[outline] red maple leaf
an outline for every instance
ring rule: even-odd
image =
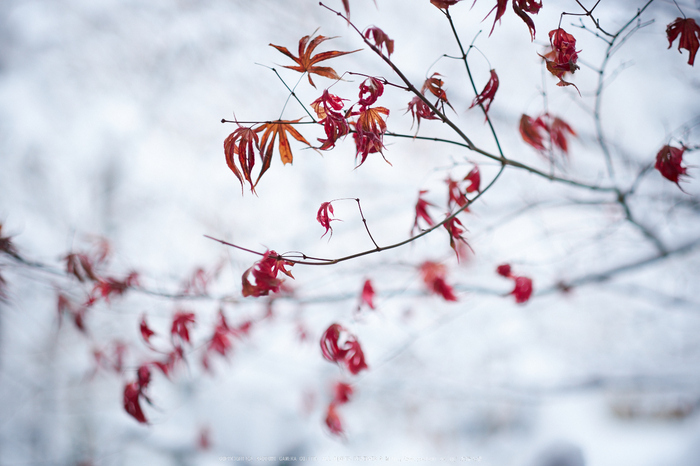
[[[431,261],[427,261],[420,265],[419,269],[425,284],[432,293],[440,295],[447,301],[457,301],[453,288],[447,284],[445,277],[446,273],[446,267],[442,264],[436,263]]]
[[[323,124],[326,138],[317,140],[322,143],[320,150],[327,150],[333,148],[337,140],[350,132],[350,126],[344,115],[338,112],[344,107],[343,100],[347,100],[331,94],[326,89],[321,97],[320,97],[311,104],[319,119],[319,123]]]
[[[303,73],[308,73],[308,79],[310,84],[314,87],[316,87],[311,78],[311,73],[331,79],[338,80],[341,79],[331,67],[316,66],[317,63],[333,58],[359,51],[329,51],[316,54],[312,56],[313,51],[323,42],[333,38],[320,35],[312,38],[308,35],[299,40],[298,51],[299,57],[295,57],[286,47],[268,44],[293,60],[297,65],[289,65],[284,67]]]
[[[534,148],[541,151],[545,151],[544,141],[544,137],[541,130],[546,130],[546,126],[540,118],[534,119],[528,115],[522,114],[520,122],[519,129],[521,136],[525,142]]]
[[[323,202],[320,207],[317,213],[317,221],[326,229],[322,237],[330,231],[332,237],[332,228],[330,222],[334,220],[339,220],[329,217],[334,214],[333,207],[331,202]]]
[[[484,19],[485,20],[495,9],[496,13],[496,16],[491,30],[489,36],[492,34],[496,24],[501,18],[506,11],[507,5],[508,0],[497,0],[496,6],[492,9]]]
[[[441,9],[447,9],[451,6],[455,5],[457,3],[462,0],[430,0],[431,4]]]
[[[493,68],[490,72],[491,77],[486,85],[480,94],[476,96],[469,108],[472,108],[477,105],[481,105],[483,108],[485,114],[487,114],[489,110],[491,104],[494,98],[499,86],[499,79],[495,71]]]
[[[364,37],[368,39],[372,37],[376,45],[377,49],[381,50],[383,46],[387,48],[387,55],[390,57],[394,50],[394,40],[390,39],[380,28],[376,27],[369,27],[364,33]]]
[[[655,168],[667,179],[675,183],[680,187],[679,182],[681,176],[686,175],[687,168],[681,165],[683,156],[686,149],[683,145],[679,148],[673,147],[669,145],[665,145],[657,154],[656,159]]]
[[[334,396],[332,402],[332,404],[338,405],[347,403],[352,395],[353,394],[353,390],[352,386],[344,382],[337,382],[334,386]]]
[[[443,224],[449,234],[450,238],[450,246],[455,252],[459,261],[460,255],[458,248],[458,242],[460,242],[471,249],[469,245],[462,235],[466,230],[460,220],[456,217],[452,217],[450,220]]]
[[[242,293],[244,297],[252,296],[256,297],[265,296],[272,292],[278,292],[282,284],[283,280],[276,277],[280,271],[291,278],[294,278],[291,273],[284,267],[289,266],[293,266],[293,263],[280,259],[278,255],[275,251],[269,250],[264,254],[262,259],[245,271],[242,277]],[[251,272],[255,280],[255,286],[248,279]]]
[[[521,304],[527,302],[530,298],[533,291],[533,284],[532,279],[526,277],[518,276],[513,277],[515,284],[514,288],[511,293],[514,295],[516,302]]]
[[[123,403],[125,411],[141,423],[147,423],[147,421],[140,405],[140,397],[142,396],[142,392],[138,382],[131,382],[125,386],[123,397]]]
[[[190,337],[189,333],[190,327],[195,324],[195,313],[179,311],[174,314],[171,329],[171,336],[173,337],[178,336],[182,341],[190,343]]]
[[[364,283],[361,295],[361,305],[365,304],[371,309],[375,309],[373,301],[375,294],[374,288],[373,288],[371,280],[367,279]]]
[[[420,92],[425,95],[425,92],[428,91],[432,94],[438,99],[436,105],[437,108],[442,112],[444,112],[444,104],[447,104],[450,108],[454,109],[449,102],[444,87],[444,81],[439,77],[442,76],[438,73],[433,73],[433,75],[425,81]]]
[[[552,50],[544,56],[540,55],[545,61],[548,71],[553,75],[559,79],[558,86],[566,86],[573,85],[578,91],[578,88],[572,83],[566,81],[562,78],[567,73],[573,73],[580,68],[576,63],[578,59],[578,53],[581,52],[576,50],[576,40],[573,35],[569,34],[562,28],[558,28],[549,32],[550,44]]]
[[[450,178],[446,180],[448,192],[448,208],[451,209],[455,205],[461,208],[468,204],[468,200],[463,192],[459,182]]]
[[[435,225],[434,221],[430,216],[427,211],[427,206],[433,206],[435,205],[423,199],[423,195],[427,193],[427,190],[420,190],[418,200],[415,207],[415,211],[416,215],[413,227],[412,232],[418,228],[418,222],[420,218],[427,223],[428,227],[431,227]]]
[[[412,115],[413,121],[412,125],[417,122],[417,129],[419,129],[421,119],[431,120],[435,120],[440,119],[427,104],[419,97],[415,96],[408,104],[407,112],[410,111]]]
[[[542,6],[542,3],[535,0],[513,0],[512,6],[515,13],[525,22],[529,29],[531,36],[531,40],[534,41],[536,30],[532,18],[526,13],[537,14]]]
[[[339,324],[331,324],[322,336],[320,342],[322,353],[325,359],[335,363],[342,364],[354,375],[367,368],[363,352],[360,345],[355,336],[351,334]]]
[[[356,157],[361,158],[358,166],[362,165],[370,153],[381,153],[384,147],[383,142],[383,137],[387,127],[384,117],[388,116],[390,112],[387,108],[381,107],[362,107],[359,112],[354,112],[358,117],[354,123],[355,129],[353,136],[356,146]]]
[[[150,337],[154,335],[156,333],[150,329],[147,324],[145,314],[144,314],[140,323],[140,332],[142,337],[146,343],[150,345]]]
[[[384,86],[381,81],[373,77],[369,77],[360,84],[359,100],[358,102],[361,107],[361,111],[365,108],[375,103],[384,91]]]
[[[678,47],[679,54],[683,48],[689,51],[689,56],[688,63],[693,67],[695,57],[697,52],[700,47],[700,28],[694,19],[690,18],[678,18],[667,26],[666,32],[669,43],[669,49],[671,48],[674,41],[680,35]]]
[[[254,187],[252,179],[252,170],[255,163],[256,154],[259,150],[259,139],[257,133],[253,128],[244,127],[240,126],[230,134],[224,141],[224,148],[226,161],[228,166],[239,180],[243,189],[244,180],[249,182],[252,191],[254,191]],[[236,164],[236,160],[241,168],[239,169]]]
[[[475,164],[471,171],[465,176],[464,181],[470,182],[466,189],[466,193],[476,192],[480,192],[480,172],[478,166]]]

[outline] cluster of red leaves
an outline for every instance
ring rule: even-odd
[[[344,107],[343,100],[347,100],[331,94],[326,89],[322,96],[315,100],[311,105],[319,119],[319,124],[323,124],[326,137],[326,139],[318,139],[322,144],[319,150],[328,150],[334,147],[337,140],[347,135],[350,131],[350,126],[345,116],[339,112]]]
[[[362,370],[368,367],[365,362],[364,354],[360,345],[355,336],[351,334],[339,324],[331,324],[321,337],[320,344],[323,356],[329,361],[342,365],[355,376]]]
[[[371,27],[364,31],[364,37],[368,39],[372,38],[378,50],[381,52],[382,47],[385,47],[387,51],[387,56],[390,57],[394,50],[394,40],[390,39],[387,34],[383,32],[380,28],[376,27]]]
[[[687,168],[681,165],[683,161],[683,155],[687,147],[683,146],[679,148],[673,147],[669,145],[665,145],[657,154],[656,158],[655,167],[661,174],[662,176],[675,183],[680,187],[679,183],[681,176],[686,176]]]
[[[568,135],[575,136],[577,135],[570,125],[558,117],[553,117],[547,113],[535,118],[523,114],[520,121],[519,129],[521,136],[525,142],[537,150],[541,153],[547,152],[552,152],[555,148],[558,149],[566,156],[568,155]],[[549,143],[545,145],[546,137]]]
[[[444,105],[446,104],[451,108],[453,108],[449,102],[444,87],[444,82],[440,77],[440,73],[435,73],[425,81],[421,89],[421,94],[426,95],[426,90],[436,98],[435,106],[440,112],[444,112]],[[414,124],[416,124],[419,130],[421,119],[432,120],[441,119],[426,102],[421,96],[416,96],[409,102],[407,111],[411,112]]]
[[[480,94],[476,96],[469,108],[479,105],[483,107],[485,115],[487,115],[491,104],[494,98],[499,86],[499,79],[494,69],[490,70],[490,78],[486,85]]]
[[[509,293],[514,296],[517,303],[522,304],[527,302],[531,297],[533,290],[533,283],[531,278],[513,275],[510,264],[503,264],[498,266],[496,271],[500,275],[513,280],[514,282],[514,289]]]
[[[573,73],[580,68],[577,64],[579,50],[576,50],[576,40],[573,35],[569,34],[562,28],[558,28],[549,32],[551,50],[544,55],[540,55],[545,61],[547,69],[553,75],[559,79],[558,86],[567,86],[572,85],[578,90],[574,84],[566,81],[562,78],[568,73]]]
[[[680,35],[678,46],[679,54],[683,48],[689,51],[688,65],[694,66],[694,60],[697,52],[700,47],[700,27],[693,18],[677,18],[667,26],[666,32],[669,43],[669,50],[674,42]]]
[[[236,327],[231,327],[227,322],[222,310],[220,310],[217,324],[214,329],[213,333],[208,342],[202,360],[203,367],[208,370],[210,369],[209,357],[211,353],[217,353],[225,358],[233,346],[230,338],[235,337],[240,338],[248,334],[252,325],[252,321],[246,321]]]
[[[123,295],[128,289],[138,285],[138,272],[130,272],[127,277],[121,280],[111,277],[98,278],[93,288],[91,295],[90,300],[93,301],[100,297],[109,302],[109,297],[112,295]]]
[[[447,284],[446,279],[447,271],[445,265],[426,260],[419,268],[423,280],[429,291],[440,296],[447,301],[457,301],[453,288]]]
[[[268,249],[261,260],[257,262],[243,273],[242,278],[242,293],[244,297],[252,296],[255,297],[266,296],[271,292],[275,293],[279,291],[284,280],[277,277],[279,271],[293,279],[291,272],[286,269],[287,266],[292,267],[293,263],[281,259],[275,251],[269,250]],[[252,274],[255,280],[254,286],[248,278]]]
[[[353,393],[353,389],[352,386],[344,382],[337,382],[333,388],[333,398],[328,407],[325,420],[326,425],[332,434],[337,435],[342,435],[343,431],[342,422],[337,410],[337,407],[348,402]]]
[[[382,94],[384,90],[384,86],[381,81],[374,77],[370,77],[361,83],[358,103],[360,107],[358,111],[349,111],[350,116],[356,116],[357,118],[352,124],[355,129],[353,136],[356,146],[356,157],[360,158],[359,166],[363,164],[370,153],[381,153],[384,147],[383,142],[383,137],[387,127],[385,119],[390,112],[387,108],[379,106],[371,107]]]
[[[330,217],[334,213],[332,204],[331,203],[332,201],[328,202],[323,202],[318,210],[316,220],[326,229],[322,237],[326,235],[330,231],[332,237],[332,232],[331,221],[338,220]]]
[[[96,269],[106,263],[110,253],[109,243],[105,240],[98,240],[93,250],[86,252],[80,252],[70,253],[64,256],[65,266],[66,273],[75,277],[81,282],[94,281],[98,280]]]

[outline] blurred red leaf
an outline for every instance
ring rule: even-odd
[[[335,435],[343,435],[343,429],[341,421],[334,404],[331,403],[328,408],[326,417],[325,422],[331,433]]]
[[[126,385],[124,390],[123,399],[124,409],[140,423],[147,423],[147,421],[140,405],[141,391],[138,382],[133,382]]]
[[[418,200],[415,207],[415,214],[416,214],[412,231],[413,232],[419,227],[418,224],[420,218],[430,227],[434,226],[435,224],[434,220],[430,216],[427,211],[427,206],[433,206],[435,205],[423,199],[423,195],[427,193],[427,190],[420,190]]]
[[[343,382],[337,382],[334,386],[334,397],[332,403],[336,405],[344,404],[348,402],[353,393],[353,389],[351,385]]]
[[[498,266],[496,272],[500,275],[504,277],[510,277],[511,275],[511,266],[508,264],[503,264]]]
[[[361,295],[361,305],[365,304],[371,309],[375,309],[373,301],[375,294],[375,292],[370,279],[366,279],[364,283]]]
[[[515,282],[515,286],[511,294],[513,294],[517,303],[524,303],[528,301],[533,291],[533,284],[532,279],[525,277],[518,276],[512,277]]]
[[[174,314],[171,329],[171,336],[177,336],[184,342],[190,343],[190,337],[189,333],[190,327],[195,324],[195,313],[179,311]]]
[[[407,112],[410,111],[412,115],[413,121],[412,125],[417,123],[417,127],[419,128],[421,119],[431,120],[435,120],[440,119],[427,104],[419,97],[415,96],[408,104]]]
[[[154,335],[156,333],[155,332],[151,330],[148,326],[146,322],[146,318],[145,314],[144,314],[140,323],[140,329],[141,335],[145,342],[150,345],[150,337]]]
[[[437,263],[430,261],[425,261],[419,268],[421,274],[424,282],[430,292],[440,295],[447,301],[457,301],[453,288],[449,285],[447,283],[445,279],[446,273],[446,267],[442,264]]]
[[[469,173],[465,176],[464,181],[470,182],[466,189],[466,193],[480,192],[480,173],[479,169],[476,164]]]
[[[333,207],[331,202],[323,202],[320,207],[317,213],[317,221],[326,229],[322,237],[330,231],[332,237],[332,228],[330,222],[336,220],[329,217],[334,214]]]
[[[700,28],[694,19],[690,18],[677,18],[667,26],[666,32],[669,43],[669,50],[674,42],[680,34],[678,50],[685,49],[689,51],[688,65],[694,66],[694,60],[697,52],[700,47]]]
[[[100,296],[108,301],[111,295],[123,295],[127,289],[138,285],[138,273],[132,271],[125,279],[119,280],[111,277],[103,278],[99,278],[93,288],[91,295],[95,298],[98,292]]]
[[[577,134],[568,124],[558,117],[554,117],[549,126],[550,139],[553,146],[558,147],[565,155],[568,154],[568,145],[566,133],[576,137]]]
[[[547,129],[540,118],[534,119],[527,115],[523,114],[521,117],[519,129],[521,136],[525,142],[534,148],[541,151],[545,151],[544,138],[541,132],[542,129]]]
[[[680,186],[679,183],[680,177],[686,174],[687,169],[681,165],[684,153],[686,149],[683,145],[679,148],[666,145],[657,153],[655,167],[664,177]]]
[[[344,365],[354,375],[367,368],[363,352],[360,345],[355,336],[351,334],[339,324],[332,324],[323,334],[320,341],[321,348],[324,358],[332,362]]]

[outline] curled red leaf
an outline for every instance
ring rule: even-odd
[[[700,47],[700,27],[693,18],[677,18],[667,26],[666,32],[669,43],[669,50],[673,43],[679,35],[678,51],[681,52],[681,48],[689,51],[688,65],[694,66],[694,60],[697,52]]]
[[[331,202],[323,202],[320,207],[317,213],[317,221],[326,229],[322,237],[330,231],[332,237],[332,232],[331,221],[338,220],[330,217],[334,213],[333,208]]]
[[[368,39],[371,37],[375,43],[377,48],[381,51],[382,47],[386,47],[388,57],[390,57],[394,50],[394,40],[390,39],[387,34],[383,32],[380,28],[376,27],[369,27],[364,33],[364,37]]]
[[[444,81],[440,77],[442,76],[438,73],[433,73],[424,83],[420,92],[425,95],[426,91],[429,91],[433,96],[437,97],[436,107],[442,112],[444,112],[444,105],[447,104],[451,109],[452,107],[448,100],[444,87]]]
[[[476,96],[469,108],[473,108],[474,106],[479,105],[483,106],[484,113],[488,114],[489,109],[492,102],[498,89],[499,85],[499,79],[494,69],[490,70],[490,78],[486,85],[480,94]]]
[[[514,12],[525,22],[529,29],[531,36],[531,40],[534,41],[536,32],[534,23],[532,19],[528,14],[537,14],[542,6],[542,3],[535,0],[513,0],[512,5]]]
[[[269,250],[264,254],[262,259],[245,271],[242,277],[242,293],[244,297],[252,296],[255,297],[266,296],[271,292],[279,292],[282,284],[283,280],[276,277],[280,271],[291,278],[294,278],[291,273],[285,267],[292,267],[293,263],[281,259],[275,251]],[[248,278],[251,273],[255,280],[254,286]]]
[[[363,352],[360,345],[355,336],[351,334],[339,324],[332,324],[324,333],[321,338],[320,342],[322,353],[325,359],[338,364],[343,365],[354,375],[368,367],[365,361]]]
[[[580,68],[577,64],[579,50],[576,50],[576,40],[573,35],[569,34],[562,28],[558,28],[549,32],[551,51],[544,55],[540,55],[545,61],[548,71],[553,75],[559,79],[558,86],[567,86],[572,85],[578,90],[574,84],[566,81],[562,78],[568,73],[573,73]]]
[[[427,193],[427,190],[420,190],[418,200],[415,207],[415,214],[416,214],[412,232],[419,228],[418,223],[420,218],[430,227],[434,226],[435,222],[427,212],[427,206],[434,206],[433,204],[423,199],[423,195]]]
[[[316,100],[311,105],[319,119],[319,123],[323,125],[326,139],[318,139],[322,144],[319,150],[327,150],[333,148],[337,140],[347,135],[350,131],[350,126],[345,116],[339,112],[344,106],[343,99],[330,93],[326,89],[322,96]]]
[[[681,176],[686,175],[687,168],[681,165],[683,160],[683,155],[686,149],[684,146],[678,148],[666,145],[657,153],[655,167],[664,177],[680,186],[679,183]]]
[[[374,77],[370,77],[363,81],[360,85],[359,99],[358,103],[363,108],[368,107],[376,102],[383,93],[384,91],[384,86],[381,81]]]
[[[371,280],[367,279],[364,283],[361,295],[361,305],[363,304],[367,305],[371,309],[375,309],[373,301],[375,293]]]

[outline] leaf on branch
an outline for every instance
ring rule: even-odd
[[[454,250],[458,260],[460,259],[460,252],[458,248],[459,243],[468,247],[471,251],[471,246],[467,242],[462,235],[466,230],[461,222],[457,217],[453,217],[443,225],[449,233],[450,239],[450,247]]]
[[[440,119],[427,104],[419,97],[415,96],[408,104],[407,112],[410,111],[413,119],[412,128],[414,123],[417,123],[417,131],[419,128],[421,119],[431,120],[435,120]]]
[[[111,277],[103,278],[99,278],[93,288],[91,295],[92,298],[97,298],[97,293],[104,299],[109,302],[110,295],[123,295],[128,289],[138,285],[138,272],[131,272],[127,277],[122,280],[119,280]]]
[[[499,86],[499,79],[495,71],[493,68],[490,72],[491,77],[486,85],[480,94],[476,96],[470,107],[470,109],[477,105],[483,106],[484,113],[487,114],[489,110],[491,104],[494,98]]]
[[[321,238],[330,231],[332,237],[332,228],[330,224],[331,221],[338,220],[330,217],[334,213],[333,208],[331,202],[323,202],[320,207],[317,213],[317,220],[325,230],[325,231]]]
[[[387,34],[383,32],[380,28],[376,27],[369,27],[364,33],[364,37],[368,39],[372,38],[377,48],[381,52],[382,46],[386,47],[388,57],[390,57],[394,50],[394,40],[390,39]]]
[[[694,60],[697,52],[700,47],[700,27],[693,18],[678,18],[667,26],[666,32],[669,43],[669,50],[679,34],[680,36],[678,47],[679,54],[683,48],[689,51],[688,65],[694,66]]]
[[[293,279],[292,273],[284,268],[290,266],[294,264],[279,258],[278,254],[272,250],[268,250],[263,256],[263,258],[250,268],[246,270],[242,276],[242,295],[245,297],[251,296],[256,297],[265,296],[272,292],[279,292],[283,280],[276,277],[281,272]],[[255,280],[255,286],[247,279],[251,272]]]
[[[438,8],[443,9],[447,9],[451,6],[455,5],[457,3],[462,0],[430,0],[430,3],[437,7]]]
[[[331,94],[326,89],[322,96],[310,104],[319,118],[319,123],[323,124],[326,138],[317,140],[322,143],[320,150],[327,150],[333,148],[338,139],[347,135],[350,131],[350,126],[345,116],[339,112],[344,106],[342,98]]]
[[[435,205],[423,199],[423,195],[427,193],[427,190],[420,190],[418,200],[415,207],[415,214],[416,214],[413,227],[412,228],[412,233],[419,227],[418,224],[420,218],[430,227],[434,226],[435,222],[427,212],[427,207]]]
[[[297,65],[289,65],[284,67],[303,73],[308,73],[308,79],[310,84],[314,87],[316,87],[312,80],[311,75],[312,74],[336,80],[341,79],[331,67],[315,66],[319,62],[359,51],[359,49],[354,51],[331,51],[319,53],[312,56],[312,54],[318,45],[325,41],[333,38],[320,35],[313,38],[307,35],[300,39],[298,47],[299,57],[295,57],[286,47],[270,44],[269,45],[275,48],[279,51],[293,60]]]
[[[430,292],[441,296],[447,301],[458,301],[453,289],[446,281],[446,267],[442,264],[430,261],[426,261],[421,265],[419,269],[425,284]]]
[[[249,182],[252,192],[254,192],[254,187],[251,176],[252,170],[255,163],[256,153],[259,152],[259,141],[257,133],[253,128],[247,127],[241,127],[239,124],[239,128],[233,131],[224,141],[224,148],[226,160],[228,166],[239,180],[243,189],[244,180]],[[236,162],[238,162],[240,169],[236,166]]]
[[[517,276],[513,274],[510,264],[502,264],[497,267],[496,272],[502,276],[514,280],[514,289],[509,294],[514,296],[516,303],[523,304],[529,300],[533,291],[533,281],[529,277]]]
[[[366,304],[370,309],[375,309],[375,306],[373,302],[374,297],[375,293],[371,280],[367,279],[364,283],[361,295],[361,300],[360,305]]]
[[[679,183],[681,176],[686,176],[687,168],[682,166],[683,157],[686,147],[682,146],[679,148],[673,147],[669,145],[665,145],[657,154],[656,158],[655,167],[665,178],[675,183],[680,187]]]
[[[581,52],[576,50],[576,40],[573,35],[569,34],[562,28],[558,28],[549,32],[550,43],[552,50],[544,55],[540,55],[545,61],[548,71],[553,75],[559,79],[558,86],[566,86],[573,85],[578,90],[574,84],[566,81],[562,78],[568,73],[572,74],[580,68],[576,63],[578,59],[578,53]]]
[[[471,171],[465,176],[464,181],[470,182],[466,189],[466,193],[481,192],[480,187],[480,173],[478,165],[475,164]]]
[[[361,111],[367,107],[375,103],[384,91],[384,87],[381,81],[371,76],[361,83],[358,102],[361,107]]]
[[[436,97],[438,98],[436,105],[441,112],[444,112],[444,104],[447,104],[450,108],[454,109],[447,99],[446,92],[444,88],[443,89],[444,81],[439,77],[442,76],[438,73],[433,73],[433,75],[425,81],[420,92],[425,95],[425,92],[428,91]]]
[[[535,0],[513,0],[512,6],[515,13],[525,22],[529,29],[531,36],[531,40],[534,41],[536,32],[534,22],[527,13],[533,14],[537,14],[542,6],[542,3]]]
[[[264,173],[269,167],[271,162],[275,140],[279,137],[278,149],[283,164],[292,163],[293,157],[287,136],[287,132],[298,141],[304,143],[311,148],[310,143],[291,125],[300,121],[300,119],[296,120],[279,120],[272,122],[263,124],[254,130],[257,132],[264,131],[261,138],[260,147],[260,151],[262,159],[262,166],[255,184],[256,185]]]
[[[353,136],[356,146],[356,158],[361,158],[358,167],[362,165],[370,153],[377,153],[382,154],[383,144],[383,137],[387,127],[386,121],[383,119],[390,114],[388,109],[384,107],[361,107],[360,112],[353,112],[353,115],[358,115],[357,120],[353,124],[355,128]]]
[[[491,30],[488,37],[492,34],[496,24],[501,18],[506,11],[507,5],[508,0],[497,0],[496,6],[488,13],[484,20],[492,13],[496,11],[495,19]]]

